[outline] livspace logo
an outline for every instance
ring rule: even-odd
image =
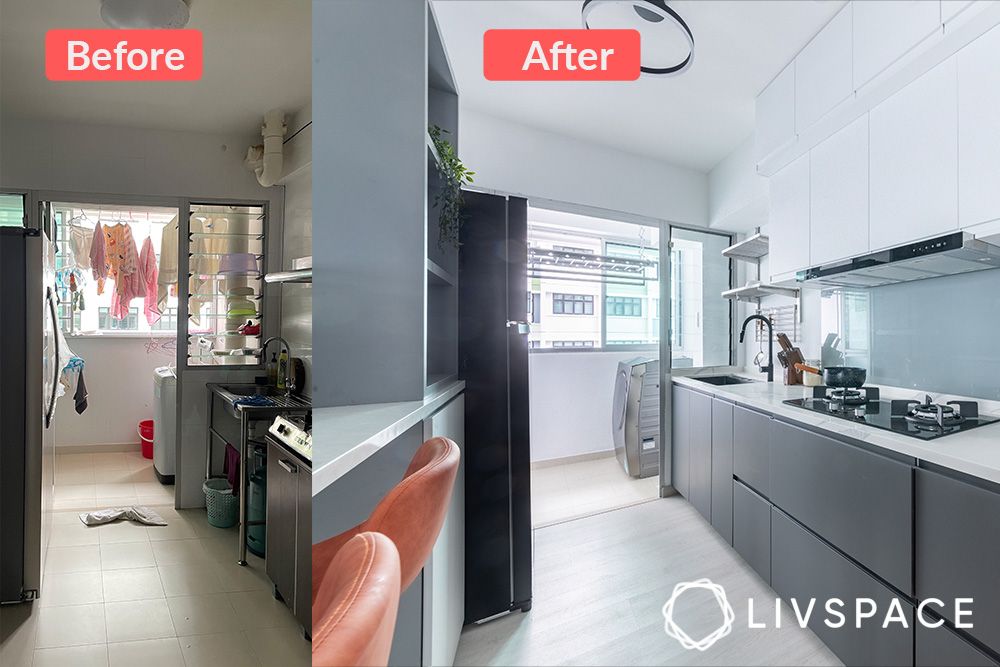
[[[201,79],[203,59],[201,30],[127,30],[109,29],[105,30],[49,30],[46,35],[46,77],[52,81],[189,81]]]
[[[665,633],[679,642],[685,649],[705,651],[731,632],[735,621],[735,614],[723,587],[706,578],[691,582],[682,582],[676,585],[671,596],[662,608]],[[883,630],[896,626],[909,629],[911,621],[902,602],[897,598],[891,598],[885,609],[880,609],[878,603],[870,598],[858,598],[851,601],[833,597],[821,604],[815,597],[802,601],[793,597],[786,602],[792,609],[792,622],[805,629],[815,620],[820,619],[830,629],[852,628],[859,629],[872,622]],[[719,626],[699,639],[693,639],[676,617],[676,611],[679,599],[685,592],[699,589],[710,591],[714,599],[710,604],[719,606]],[[769,625],[770,620],[755,615],[754,598],[747,598],[747,627],[752,630],[765,630],[771,627],[780,629],[785,621],[784,600],[775,597],[774,605],[773,624]],[[971,621],[973,598],[955,598],[952,618],[957,629],[973,629]],[[943,625],[945,621],[927,616],[925,612],[930,606],[945,610],[946,604],[941,599],[927,598],[916,605],[916,619],[922,626],[932,629]]]

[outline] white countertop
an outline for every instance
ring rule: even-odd
[[[687,387],[778,416],[789,421],[797,422],[848,437],[908,456],[994,482],[1000,483],[1000,422],[926,441],[866,425],[852,423],[836,417],[828,417],[783,403],[787,399],[811,397],[813,388],[801,386],[786,386],[780,382],[769,383],[761,381],[746,384],[717,386],[696,380],[693,376],[675,376],[671,377],[675,384]],[[979,402],[981,414],[1000,418],[1000,403],[979,399],[931,393],[931,398],[936,402],[946,402],[950,400],[975,400]],[[882,399],[923,399],[927,392],[875,385],[879,386]],[[757,381],[759,376],[753,374],[735,373]],[[703,375],[719,375],[715,372]]]
[[[315,497],[328,486],[357,466],[416,424],[440,409],[465,388],[465,381],[453,381],[442,386],[421,400],[415,401],[313,409],[313,463],[312,493]]]

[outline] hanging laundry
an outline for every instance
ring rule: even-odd
[[[85,383],[82,366],[78,371],[77,386],[74,396],[75,411],[79,414],[82,414],[88,407],[88,391]]]
[[[90,261],[93,277],[98,282],[97,293],[99,294],[103,293],[104,282],[107,278],[106,247],[105,232],[102,225],[99,221],[96,225],[92,239],[90,254]]]
[[[119,224],[105,230],[107,244],[106,251],[109,268],[108,275],[115,280],[115,293],[112,299],[111,316],[115,319],[122,320],[128,317],[130,303],[134,298],[146,296],[136,245],[129,224]]]
[[[175,290],[178,280],[178,242],[179,226],[178,219],[176,216],[163,228],[161,240],[161,248],[157,280],[157,306],[161,311],[166,308],[168,296],[171,288]]]
[[[69,244],[69,248],[73,258],[73,263],[77,268],[85,270],[91,268],[91,259],[94,235],[95,231],[74,222],[70,221],[66,228]],[[78,220],[83,218],[77,218],[73,220]]]
[[[161,319],[161,313],[158,307],[158,272],[156,262],[156,258],[151,239],[147,237],[143,243],[139,259],[139,265],[144,295],[144,311],[147,321],[151,326]]]

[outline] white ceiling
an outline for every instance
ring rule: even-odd
[[[72,83],[47,81],[44,72],[44,35],[50,28],[106,28],[99,18],[100,0],[0,0],[3,15],[0,24],[0,74],[3,84],[3,113],[11,115],[147,128],[211,132],[244,132],[258,127],[266,110],[278,107],[292,113],[306,106],[311,99],[311,0],[192,0],[190,28],[204,31],[204,72],[201,81],[168,83]]]
[[[565,83],[489,82],[482,75],[482,35],[489,28],[580,28],[582,0],[432,0],[458,84],[462,106],[546,130],[569,135],[703,171],[708,171],[753,132],[754,98],[844,4],[841,0],[761,1],[731,0],[673,0],[668,3],[686,20],[695,37],[695,62],[681,75],[663,78],[642,77],[636,82]]]

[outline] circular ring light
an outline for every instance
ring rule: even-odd
[[[101,0],[101,16],[104,22],[112,28],[139,29],[173,29],[182,28],[189,22],[190,10],[186,0]]]
[[[661,46],[673,55],[666,56],[661,53],[654,53],[654,59],[664,61],[640,65],[641,73],[657,76],[680,74],[692,64],[694,56],[694,37],[688,25],[678,13],[666,4],[665,0],[584,0],[582,7],[583,24],[586,29],[609,28],[629,28],[638,30],[642,34],[643,57],[648,59],[650,51],[658,52]]]

